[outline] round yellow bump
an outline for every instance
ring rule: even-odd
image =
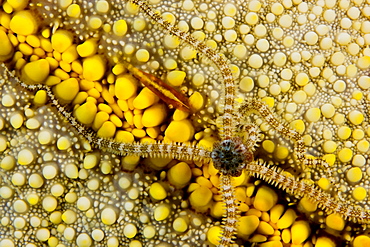
[[[72,33],[68,31],[60,29],[59,29],[52,35],[51,40],[51,44],[53,49],[60,53],[62,53],[68,49],[73,43],[73,40],[74,38]]]
[[[252,67],[253,68],[257,69],[261,67],[262,67],[263,63],[263,61],[260,55],[256,54],[252,54],[249,58],[248,61],[248,65]]]
[[[368,76],[361,76],[358,80],[357,82],[360,87],[361,88],[365,90],[365,89],[369,89],[370,87],[370,77]]]
[[[254,82],[252,78],[250,77],[246,77],[242,78],[242,79],[239,84],[240,89],[245,92],[249,92],[253,90],[254,86]]]
[[[97,109],[96,104],[90,101],[89,101],[76,108],[75,113],[77,120],[83,124],[89,125],[90,124],[93,122],[97,112]]]
[[[68,16],[74,18],[78,18],[80,16],[81,12],[80,6],[77,4],[72,4],[69,6],[68,7],[66,11]]]
[[[271,7],[271,12],[275,15],[281,15],[284,11],[284,6],[282,4],[278,3],[273,3]]]
[[[336,243],[331,239],[327,237],[321,236],[322,237],[318,237],[315,244],[315,247],[335,247],[336,245]]]
[[[295,221],[295,220],[297,217],[297,216],[294,210],[290,208],[286,210],[286,211],[280,219],[278,219],[277,224],[278,229],[282,229],[290,227]]]
[[[193,28],[197,30],[201,29],[204,25],[204,21],[201,18],[197,17],[193,17],[190,21],[190,23]]]
[[[22,199],[18,199],[13,202],[13,208],[15,212],[21,214],[26,213],[29,209],[29,205]]]
[[[289,154],[289,150],[286,147],[282,146],[278,146],[275,151],[274,153],[274,157],[280,160],[282,160],[286,159]]]
[[[85,59],[83,62],[83,76],[86,80],[93,81],[97,81],[101,79],[104,75],[106,71],[106,62],[104,58],[100,55],[95,55]]]
[[[67,164],[65,167],[64,171],[65,175],[69,178],[74,179],[78,178],[78,167],[74,164]]]
[[[333,65],[338,66],[344,63],[345,59],[345,55],[341,52],[334,52],[336,53],[332,53],[334,54],[332,55],[330,60]]]
[[[321,117],[321,112],[319,108],[311,108],[307,110],[305,116],[306,120],[310,122],[317,122]]]
[[[300,104],[304,103],[307,99],[307,94],[306,92],[302,90],[300,90],[296,91],[293,95],[293,101],[298,104]]]
[[[293,21],[292,16],[291,16],[287,14],[286,15],[282,15],[279,19],[278,21],[279,25],[283,28],[289,28],[292,24]]]
[[[338,92],[336,93],[340,93],[344,91],[345,91],[346,87],[347,87],[346,83],[342,80],[338,80],[334,83],[333,87],[334,91]]]
[[[207,234],[207,238],[209,242],[215,245],[219,245],[220,238],[222,235],[222,228],[219,226],[213,226],[208,230]]]
[[[271,209],[276,204],[278,197],[275,191],[270,188],[266,186],[263,186],[258,189],[253,205],[256,209],[263,211],[267,211]]]
[[[50,66],[46,59],[41,59],[31,62],[28,63],[23,67],[22,72],[22,77],[25,81],[27,83],[40,83],[45,81],[45,80],[49,75],[50,70]]]
[[[170,35],[166,35],[164,38],[164,45],[169,48],[171,49],[175,49],[176,48],[180,45],[180,41],[177,37]]]
[[[370,143],[366,140],[362,140],[358,142],[356,146],[359,151],[363,153],[367,153],[370,147]]]
[[[227,16],[223,18],[222,19],[222,26],[227,29],[233,28],[235,25],[235,20],[231,17]]]
[[[124,233],[124,234],[127,238],[131,238],[135,237],[137,233],[137,229],[135,225],[131,223],[130,223],[126,225],[125,225],[123,233]]]
[[[352,133],[350,128],[346,126],[341,126],[338,130],[338,132],[337,133],[339,138],[343,140],[344,140],[348,139],[351,135],[351,133]]]
[[[351,40],[351,36],[348,33],[342,32],[338,34],[336,38],[336,42],[340,45],[347,45],[349,44]]]
[[[285,54],[281,52],[276,52],[278,53],[275,53],[273,57],[273,61],[275,65],[281,67],[285,65],[287,60],[287,58]]]
[[[144,49],[140,49],[135,53],[136,59],[140,62],[144,62],[142,63],[149,61],[150,57],[150,55],[148,51],[149,50]]]
[[[193,207],[198,208],[206,206],[211,200],[213,195],[212,191],[208,188],[204,186],[200,186],[194,190],[191,194],[189,198],[190,202]]]
[[[14,194],[14,190],[11,188],[7,186],[4,186],[0,187],[0,197],[4,199],[8,199],[12,198]],[[14,182],[13,184],[15,185]]]
[[[4,61],[12,57],[14,52],[14,48],[7,35],[3,30],[0,30],[0,61]]]
[[[315,55],[313,56],[311,61],[312,65],[316,67],[320,67],[324,65],[325,61],[325,57],[323,55],[319,54],[320,55]]]
[[[104,238],[104,232],[100,229],[97,229],[93,230],[91,235],[93,239],[94,240],[98,242],[102,241]]]
[[[103,0],[100,0],[96,2],[96,6],[95,6],[97,11],[101,13],[107,13],[109,10],[109,3],[107,1]]]
[[[70,78],[68,79],[63,81],[54,87],[54,92],[57,97],[58,98],[63,101],[68,102],[70,102],[75,98],[79,91],[79,83],[77,79],[75,78]]]
[[[350,149],[348,148],[345,148],[341,149],[338,153],[338,157],[340,161],[344,163],[348,162],[352,159],[353,153],[354,152]]]
[[[188,228],[188,220],[184,217],[177,217],[173,222],[172,227],[173,225],[173,229],[177,232],[185,232]]]
[[[77,220],[77,216],[76,212],[72,211],[74,210],[68,209],[62,214],[62,219],[64,223],[68,224],[72,224],[73,223]]]
[[[167,196],[167,192],[161,183],[155,182],[150,186],[149,193],[152,198],[156,200],[162,200],[166,198]]]
[[[313,203],[311,200],[306,197],[304,197],[300,200],[299,204],[299,208],[305,212],[315,212],[317,209],[317,204]]]
[[[352,165],[354,166],[361,167],[365,165],[366,161],[365,157],[362,155],[361,155],[358,154],[354,156],[352,160]]]
[[[254,12],[250,12],[245,16],[245,20],[247,24],[251,26],[257,24],[257,23],[259,19],[258,15]]]
[[[2,159],[0,163],[0,167],[5,170],[12,170],[14,167],[16,163],[16,161],[14,157],[9,155],[6,156]]]
[[[128,30],[127,24],[125,20],[117,20],[119,21],[115,21],[113,25],[113,33],[118,36],[124,36],[127,32],[127,28]]]
[[[96,40],[92,39],[87,39],[84,43],[80,44],[76,47],[77,53],[82,57],[86,57],[91,56],[95,54],[96,54],[97,50],[97,44]]]
[[[70,227],[66,227],[63,233],[64,238],[67,240],[71,241],[75,238],[76,232],[76,230],[74,228]]]
[[[264,140],[262,144],[262,146],[265,151],[269,153],[273,153],[275,149],[275,143],[273,141],[269,140]]]
[[[143,231],[142,233],[145,238],[150,239],[154,237],[156,233],[156,230],[154,226],[149,225],[149,226],[144,227]]]
[[[366,198],[367,194],[366,189],[362,187],[356,187],[352,192],[352,196],[355,200],[360,201],[364,200]]]
[[[310,45],[314,45],[316,44],[318,40],[318,36],[315,32],[311,31],[309,32],[308,32],[304,35],[304,39],[307,44]]]
[[[16,217],[13,222],[14,227],[17,229],[21,229],[25,227],[26,223],[25,219],[22,217]]]
[[[194,92],[189,98],[189,103],[191,107],[192,111],[196,112],[203,108],[204,103],[204,99],[202,95],[198,92]]]
[[[330,181],[326,178],[323,177],[319,179],[318,183],[319,187],[323,189],[323,190],[327,190],[329,189],[331,184],[330,185]]]
[[[136,80],[133,76],[129,75],[122,75],[124,76],[120,76],[116,79],[115,86],[115,96],[119,99],[125,100],[130,98],[136,93],[138,85]]]
[[[155,94],[149,89],[145,87],[145,88],[142,89],[139,94],[133,101],[133,106],[137,109],[144,109],[152,105],[157,102],[158,102],[159,99],[157,95]]]
[[[170,214],[171,210],[170,206],[167,204],[159,204],[154,210],[154,219],[157,221],[161,221],[167,219]]]
[[[184,81],[186,74],[185,72],[181,71],[172,71],[168,73],[166,78],[170,85],[171,85],[176,87],[181,86]]]
[[[304,72],[297,74],[297,76],[295,78],[295,82],[300,86],[305,86],[309,81],[309,76],[305,73]]]
[[[78,247],[88,247],[92,246],[92,240],[90,236],[86,233],[82,233],[78,235],[76,239],[76,243]]]
[[[30,175],[30,176],[28,180],[29,185],[33,188],[40,188],[44,183],[44,181],[41,175],[37,174],[34,174]]]
[[[358,167],[354,167],[350,169],[346,172],[347,181],[348,180],[350,182],[355,183],[359,182],[362,178],[362,172],[360,168]]]
[[[110,121],[105,121],[102,125],[97,132],[97,135],[100,137],[109,138],[113,138],[116,132],[116,126]]]
[[[115,223],[118,217],[118,216],[116,212],[113,208],[109,207],[105,207],[101,212],[100,218],[103,224],[107,225],[111,225]]]
[[[171,121],[165,132],[165,137],[173,141],[178,142],[184,142],[188,141],[192,139],[195,131],[193,126],[189,120],[187,119],[183,119],[185,120],[175,121]]]
[[[234,42],[237,38],[238,36],[236,31],[232,29],[230,30],[225,31],[224,36],[225,40],[229,42]]]
[[[247,216],[243,216],[239,218],[239,220],[240,224],[238,224],[237,229],[238,235],[244,238],[248,237],[250,235],[255,232],[258,227],[260,223],[260,221],[258,217],[254,215],[249,215]]]
[[[299,220],[301,221],[298,221],[294,222],[293,226],[291,227],[292,241],[293,244],[300,244],[304,242],[309,236],[311,232],[311,230],[310,226],[307,221]]]
[[[36,233],[36,237],[38,240],[43,242],[48,240],[50,237],[50,233],[49,229],[45,228],[40,228],[38,229],[37,229]]]
[[[370,246],[370,237],[366,235],[358,235],[360,236],[356,236],[353,241],[353,247],[361,247]]]
[[[20,165],[29,165],[34,162],[35,158],[36,158],[34,152],[30,149],[26,148],[24,149],[23,149],[18,153],[17,160]]]
[[[170,168],[167,174],[167,177],[170,183],[174,185],[178,188],[182,188],[188,184],[189,183],[192,176],[191,170],[188,164],[184,162],[181,162]]]
[[[14,173],[11,180],[13,185],[18,186],[23,186],[25,184],[26,180],[25,175],[22,173]]]
[[[325,104],[320,107],[322,108],[320,108],[322,113],[324,117],[328,118],[332,118],[334,116],[335,112],[335,107],[331,104]]]
[[[37,22],[35,18],[35,14],[34,16],[31,11],[27,10],[21,10],[23,11],[16,12],[10,21],[9,26],[12,31],[17,34],[26,36],[32,34],[36,33],[38,28]]]
[[[92,202],[91,201],[88,197],[84,196],[83,197],[79,197],[76,204],[78,209],[82,211],[87,211],[92,206]]]
[[[337,143],[333,141],[332,141],[328,140],[330,141],[325,141],[323,145],[323,149],[325,153],[331,153],[335,152],[335,151],[337,148]]]
[[[348,117],[351,123],[355,125],[359,125],[364,121],[364,117],[363,113],[359,112],[361,111],[354,110],[352,111],[348,114]]]
[[[332,48],[333,44],[333,40],[331,38],[327,37],[326,37],[322,39],[321,38],[320,44],[320,48],[324,50],[328,50]]]

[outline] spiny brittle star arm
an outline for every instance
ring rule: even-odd
[[[360,207],[354,207],[346,204],[345,202],[339,201],[334,198],[329,194],[316,187],[312,181],[303,179],[299,180],[280,169],[276,167],[272,167],[263,162],[256,161],[245,165],[245,169],[249,174],[265,181],[299,198],[304,197],[308,198],[310,200],[328,213],[334,213],[340,215],[344,219],[348,219],[354,222],[366,224],[370,223],[370,212]]]
[[[271,111],[267,105],[263,102],[254,99],[250,99],[244,104],[239,108],[239,112],[242,116],[246,117],[253,113],[260,115],[271,127],[285,138],[286,138],[294,142],[294,152],[296,157],[298,161],[304,165],[309,166],[315,166],[319,165],[326,168],[330,172],[329,166],[327,162],[320,158],[308,157],[306,154],[306,150],[303,139],[302,135],[295,130],[290,129],[287,125],[281,122]]]
[[[129,143],[119,142],[112,139],[104,138],[97,136],[96,132],[85,126],[79,122],[77,120],[65,107],[61,105],[51,90],[48,86],[38,84],[36,85],[29,85],[21,81],[15,77],[9,77],[15,79],[19,85],[29,90],[44,90],[52,103],[63,117],[68,120],[73,127],[93,146],[100,149],[105,149],[110,152],[120,155],[131,155],[144,157],[163,158],[170,158],[186,160],[197,160],[207,162],[210,160],[211,155],[211,151],[205,148],[199,147],[192,145],[177,143],[164,143],[160,142],[152,143]],[[11,74],[5,67],[6,73]]]
[[[178,38],[191,45],[195,49],[205,56],[217,66],[222,76],[225,89],[225,104],[223,116],[223,124],[222,139],[228,139],[232,138],[234,131],[233,115],[234,111],[234,106],[235,92],[234,81],[233,76],[227,62],[223,57],[223,56],[217,53],[209,47],[203,42],[197,40],[188,33],[181,30],[167,21],[163,19],[161,15],[153,11],[146,1],[138,0],[132,0],[133,3],[139,6],[139,7],[144,13],[172,35]]]

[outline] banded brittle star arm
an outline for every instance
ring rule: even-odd
[[[28,90],[44,90],[49,98],[51,103],[65,119],[67,119],[74,128],[93,146],[100,149],[105,149],[112,153],[125,156],[129,155],[145,157],[161,158],[169,158],[185,160],[197,160],[206,162],[210,161],[211,151],[205,148],[199,147],[192,145],[180,143],[166,143],[162,142],[150,143],[141,143],[137,142],[129,143],[120,142],[113,139],[101,137],[97,136],[96,132],[82,124],[61,104],[52,91],[48,86],[39,84],[30,85],[22,81],[15,77],[11,77],[11,73],[5,68],[10,79],[17,80],[17,83]]]
[[[328,213],[334,213],[339,215],[344,219],[348,219],[356,223],[366,224],[370,223],[370,212],[361,207],[355,207],[347,204],[346,202],[340,201],[334,198],[328,193],[317,187],[311,180],[299,179],[279,168],[269,165],[264,162],[257,161],[245,165],[245,169],[248,174],[261,179],[281,189],[282,189],[298,198],[306,197]]]

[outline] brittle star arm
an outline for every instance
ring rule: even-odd
[[[294,152],[297,159],[301,164],[308,166],[316,166],[318,165],[329,169],[329,166],[327,162],[320,158],[310,157],[306,155],[306,150],[303,139],[302,135],[295,130],[290,129],[287,124],[282,123],[269,108],[264,102],[252,99],[243,104],[239,109],[239,113],[245,117],[250,115],[253,113],[257,114],[263,118],[271,127],[285,138],[286,138],[294,142]]]
[[[182,40],[192,46],[196,50],[213,62],[219,70],[223,78],[223,82],[225,89],[225,104],[223,116],[222,139],[228,139],[232,138],[234,130],[234,126],[233,115],[234,110],[235,88],[233,76],[227,62],[226,61],[223,56],[217,53],[209,47],[203,42],[196,39],[186,32],[182,31],[177,27],[168,22],[169,21],[164,20],[162,16],[154,11],[148,4],[146,1],[138,0],[132,0],[132,3],[137,4],[144,13],[172,35]]]
[[[110,139],[97,136],[96,132],[85,126],[79,122],[77,120],[65,107],[61,105],[49,87],[44,85],[29,85],[21,81],[17,82],[23,87],[30,90],[44,90],[52,103],[63,117],[68,120],[73,127],[93,146],[100,149],[105,149],[109,152],[125,156],[126,155],[131,155],[144,157],[163,158],[169,158],[185,160],[197,160],[207,162],[211,159],[211,150],[204,148],[182,143],[166,143],[162,142],[150,143],[138,143],[140,142],[126,143],[113,140],[115,139]]]
[[[323,191],[319,188],[310,180],[302,179],[300,180],[276,167],[272,167],[263,162],[256,161],[245,165],[245,170],[251,175],[261,179],[299,198],[304,197],[308,198],[310,200],[328,213],[334,213],[339,215],[344,219],[348,219],[356,223],[366,224],[370,223],[370,211],[364,209],[360,207],[354,207],[347,204],[334,198],[328,193]]]

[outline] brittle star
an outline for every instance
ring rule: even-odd
[[[305,180],[300,180],[288,175],[281,170],[253,160],[253,149],[258,139],[257,129],[248,125],[244,128],[248,133],[248,137],[245,141],[237,135],[235,124],[237,118],[242,119],[253,113],[260,115],[268,124],[282,136],[294,142],[297,161],[303,165],[318,165],[327,166],[325,161],[320,158],[315,159],[307,156],[302,137],[298,132],[290,129],[273,114],[266,104],[256,99],[251,99],[241,105],[237,112],[234,102],[235,98],[235,88],[232,74],[226,60],[203,43],[195,39],[188,33],[181,31],[152,10],[147,3],[139,0],[133,0],[133,3],[138,5],[144,13],[171,34],[186,42],[212,61],[218,68],[223,78],[225,94],[225,109],[223,115],[223,126],[220,137],[220,141],[216,142],[212,150],[200,147],[174,143],[159,143],[151,144],[129,143],[122,143],[99,137],[94,132],[78,122],[57,100],[49,87],[40,85],[28,85],[21,82],[21,85],[31,90],[40,89],[45,90],[55,106],[88,141],[98,148],[104,148],[113,153],[124,155],[134,155],[146,157],[169,157],[179,159],[208,161],[213,160],[215,166],[221,173],[221,183],[220,188],[226,208],[226,217],[222,235],[220,241],[220,246],[227,246],[232,243],[238,219],[238,212],[232,184],[232,177],[240,174],[243,170],[252,175],[260,178],[299,197],[306,196],[325,210],[332,212],[359,223],[367,223],[370,219],[369,212],[359,208],[348,207],[345,203],[337,201],[329,195]]]

